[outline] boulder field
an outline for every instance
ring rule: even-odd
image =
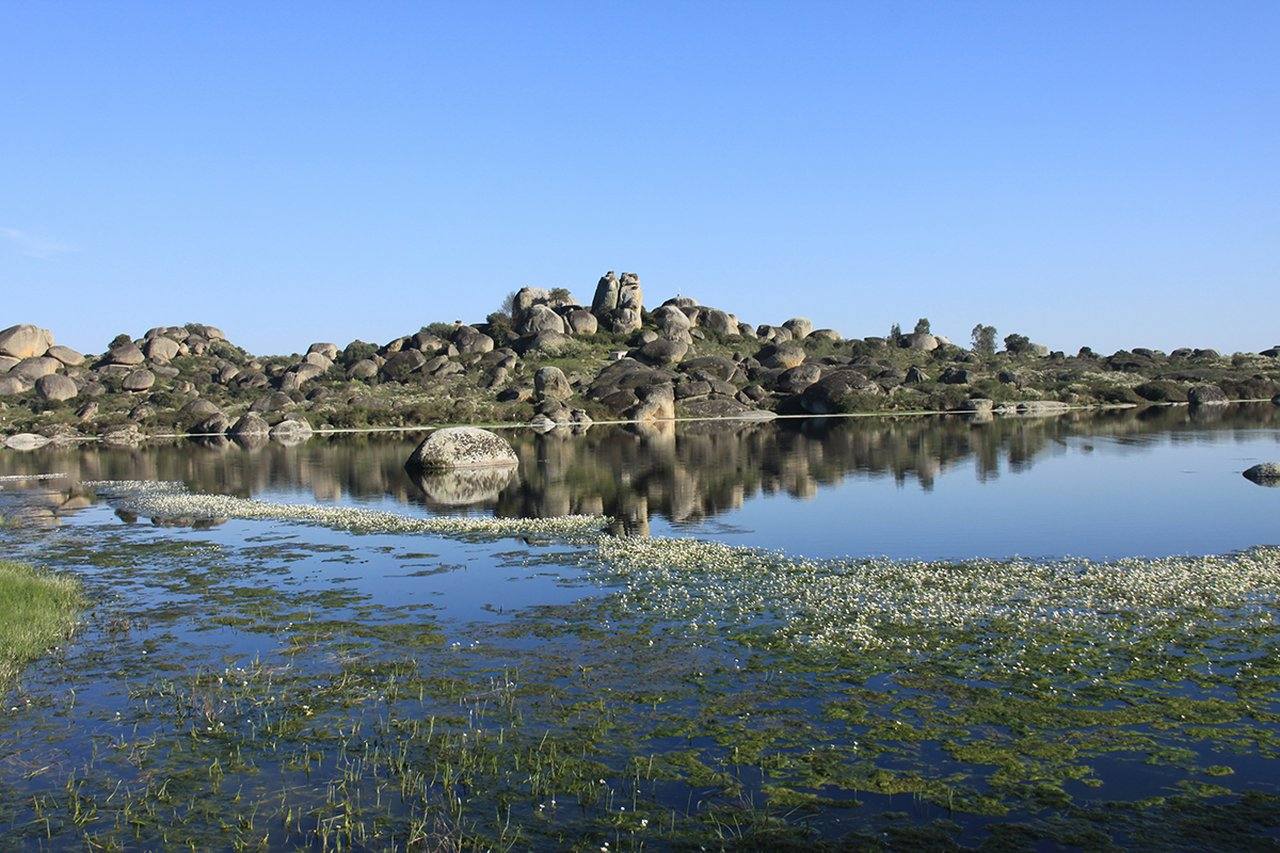
[[[37,325],[17,324],[0,331],[0,436],[37,435],[55,442],[97,437],[125,444],[149,435],[198,434],[210,442],[229,438],[245,444],[303,441],[316,431],[456,423],[532,423],[543,429],[579,429],[601,420],[660,421],[676,418],[756,418],[876,412],[957,411],[972,417],[1051,415],[1072,406],[1188,404],[1205,418],[1233,400],[1280,400],[1280,346],[1254,353],[1223,354],[1211,349],[1184,348],[1166,352],[1140,347],[1101,356],[1087,347],[1070,356],[1015,333],[994,345],[994,329],[978,325],[972,347],[963,347],[932,331],[922,318],[911,331],[851,338],[802,316],[753,326],[732,312],[681,294],[649,307],[638,274],[610,272],[600,277],[588,302],[580,304],[565,288],[520,288],[482,322],[433,322],[387,342],[313,342],[291,355],[257,356],[230,341],[218,327],[200,323],[151,327],[138,337],[123,333],[88,355],[56,342],[53,332]]]

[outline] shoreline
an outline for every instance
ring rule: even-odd
[[[953,415],[968,416],[988,413],[976,409],[880,411],[818,414],[783,414],[769,413],[768,417],[742,415],[726,416],[690,416],[667,418],[595,420],[588,424],[565,421],[553,421],[554,426],[545,432],[563,428],[587,429],[593,426],[657,425],[712,422],[765,424],[781,420],[871,419],[880,418],[917,418]],[[424,432],[453,427],[469,427],[493,430],[538,429],[531,422],[444,422],[440,423],[402,426],[335,428],[312,428],[309,437],[320,436],[357,435]],[[1010,412],[992,411],[991,417],[1020,418],[1052,417],[1072,412],[1090,411],[1099,412],[1137,409],[1191,407],[1187,402],[1153,402],[1145,405],[1129,403],[1077,405],[1063,404],[1050,406],[1044,411]],[[113,446],[135,446],[161,440],[212,438],[224,438],[233,442],[235,437],[227,433],[175,433],[140,434],[137,444]],[[101,434],[59,440],[52,437],[47,444],[63,447],[85,444],[109,444]],[[1210,405],[1218,407],[1229,405],[1271,403],[1270,398],[1240,398]]]

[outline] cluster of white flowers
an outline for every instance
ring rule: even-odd
[[[622,602],[632,609],[692,625],[763,628],[799,644],[835,648],[872,649],[895,645],[924,650],[940,637],[997,625],[1015,630],[1050,627],[1056,630],[1097,632],[1099,638],[1135,638],[1157,626],[1192,625],[1225,608],[1258,624],[1274,624],[1280,595],[1280,548],[1260,548],[1227,556],[1127,559],[1105,564],[1078,559],[1052,562],[976,560],[954,563],[861,559],[817,560],[693,539],[603,539],[589,568],[604,583],[623,585]]]
[[[501,537],[525,535],[544,536],[577,536],[599,532],[605,523],[602,516],[573,515],[545,518],[446,517],[423,518],[388,511],[349,506],[281,503],[224,495],[190,494],[181,483],[134,481],[92,481],[85,484],[102,494],[116,498],[121,508],[139,515],[163,518],[275,520],[307,523],[364,533],[422,533],[444,535],[475,535]]]

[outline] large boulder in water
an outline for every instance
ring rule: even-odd
[[[43,356],[54,343],[53,335],[50,331],[30,324],[19,324],[0,331],[0,355],[5,355],[20,359],[33,358]]]
[[[1271,462],[1255,465],[1243,472],[1243,476],[1257,484],[1271,486],[1280,486],[1280,463]]]
[[[434,430],[415,450],[405,465],[412,470],[434,471],[461,468],[508,467],[518,465],[518,458],[508,442],[493,432],[475,427],[452,427]]]

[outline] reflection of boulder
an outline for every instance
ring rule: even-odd
[[[463,506],[497,501],[500,493],[511,481],[515,467],[489,467],[485,468],[462,468],[438,472],[410,471],[410,477],[427,498],[428,502],[444,506]]]
[[[232,441],[244,449],[249,450],[256,450],[260,449],[268,444],[270,440],[268,434],[264,432],[247,432],[232,434]]]

